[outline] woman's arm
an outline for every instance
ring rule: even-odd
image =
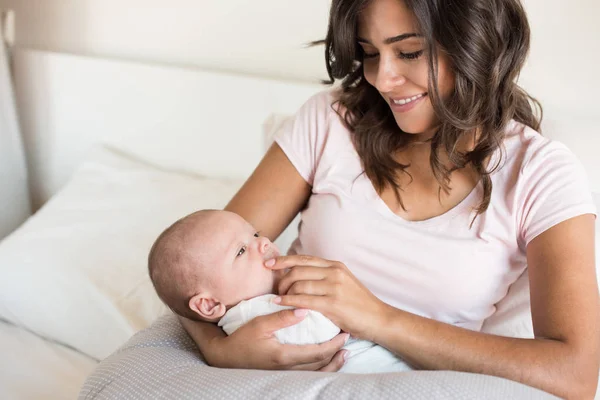
[[[530,280],[531,305],[535,339],[517,339],[490,335],[459,328],[390,308],[381,315],[383,323],[374,332],[374,340],[422,369],[447,369],[496,375],[537,387],[565,398],[574,399],[592,399],[596,390],[599,366],[600,314],[594,256],[594,216],[584,215],[564,222],[550,229],[533,240],[528,247],[527,256]]]
[[[468,330],[419,316],[391,307],[373,296],[348,270],[343,264],[307,256],[280,257],[271,267],[277,269],[294,267],[280,282],[280,293],[287,293],[276,303],[316,310],[327,316],[343,330],[363,339],[371,340],[385,347],[419,369],[454,370],[499,376],[527,384],[568,399],[592,399],[596,390],[599,366],[600,310],[594,258],[594,216],[583,215],[558,224],[532,240],[527,249],[527,256],[530,280],[531,304],[535,339],[520,339],[497,336]]]
[[[281,369],[291,369],[337,371],[343,366],[345,352],[340,350],[348,336],[342,333],[330,341],[322,344],[303,346],[281,345],[274,336],[275,331],[300,322],[303,317],[296,315],[291,309],[273,314],[256,318],[229,336],[225,335],[221,329],[214,324],[193,321],[180,317],[181,323],[196,343],[209,365],[226,368]],[[277,144],[273,145],[251,176],[227,206],[226,210],[239,214],[253,225],[263,235],[274,241],[287,226],[306,203],[312,189],[297,171]]]
[[[285,154],[277,144],[273,144],[257,168],[239,191],[228,204],[225,209],[241,216],[253,225],[261,234],[273,241],[277,238],[306,204],[311,193],[311,187],[296,170]]]

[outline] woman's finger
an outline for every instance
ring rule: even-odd
[[[314,364],[315,368],[321,362],[321,367],[328,364],[334,356],[345,344],[349,337],[349,333],[338,334],[338,335],[329,341],[320,344],[308,345],[285,345],[284,353],[286,357],[284,364],[287,370],[295,366]]]
[[[319,362],[306,364],[302,364],[291,367],[290,370],[312,371],[329,372],[336,372],[341,369],[345,362],[344,355],[349,352],[346,350],[340,350],[331,358]]]
[[[332,266],[333,262],[321,258],[304,255],[291,255],[289,256],[282,256],[269,260],[265,262],[265,266],[271,269],[276,270],[284,269],[289,268],[296,266],[306,266],[323,267],[327,267]]]
[[[324,372],[338,372],[343,366],[345,362],[345,358],[348,353],[349,355],[349,350],[341,350],[336,353],[330,362],[326,365],[319,369],[319,371]]]
[[[298,266],[293,268],[281,278],[278,287],[278,294],[286,294],[289,289],[295,282],[302,281],[317,281],[325,279],[327,276],[327,270],[323,268],[318,267],[304,266]]]
[[[291,286],[285,293],[286,296],[295,295],[301,295],[301,294],[317,296],[324,296],[330,294],[331,290],[331,285],[324,280],[318,281],[312,281],[298,281],[292,284]],[[280,291],[281,294],[285,292]]]
[[[298,308],[293,310],[284,310],[264,316],[260,316],[255,318],[249,322],[249,325],[260,326],[260,332],[269,337],[273,336],[274,332],[283,328],[294,325],[302,321],[308,312],[309,311]]]
[[[300,364],[289,367],[289,370],[308,371],[319,371],[323,368],[327,366],[332,362],[334,355],[332,358],[326,359],[323,360],[318,362],[306,364]]]
[[[298,309],[307,309],[322,312],[327,309],[328,303],[327,305],[328,298],[324,296],[317,296],[302,294],[298,295],[287,295],[279,296],[273,299],[272,302],[283,306],[290,306],[295,307]]]

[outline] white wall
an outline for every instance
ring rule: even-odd
[[[303,43],[324,37],[330,1],[324,0],[71,0],[0,0],[0,8],[13,8],[16,12],[16,43],[21,46],[89,55],[238,71],[258,75],[310,81],[326,77],[321,48],[304,49]],[[528,12],[532,29],[532,44],[530,60],[521,77],[521,84],[544,103],[547,123],[545,132],[573,147],[588,166],[596,156],[600,143],[600,107],[597,99],[600,92],[600,79],[597,73],[600,63],[600,0],[522,0]],[[240,94],[247,99],[253,94]]]
[[[597,95],[600,91],[600,78],[597,72],[600,66],[600,0],[522,0],[527,9],[532,31],[532,42],[529,63],[523,72],[521,82],[534,96],[539,98],[547,107],[550,118],[559,118],[557,114],[566,113],[581,116],[600,116],[600,108],[597,101]]]
[[[0,0],[0,7],[16,9],[17,16],[17,44],[28,47],[92,55],[183,65],[190,65],[249,72],[255,74],[298,78],[306,80],[325,77],[321,48],[304,49],[302,44],[322,37],[326,27],[329,2],[321,0],[260,0],[256,1],[240,0]]]
[[[17,44],[29,47],[91,55],[240,71],[254,74],[312,81],[326,76],[321,48],[303,49],[303,43],[324,37],[330,0],[257,0],[4,0],[0,0],[0,7],[16,9],[17,15]],[[600,81],[596,72],[600,63],[600,0],[523,0],[528,11],[533,33],[530,63],[523,73],[522,81],[534,95],[542,99],[552,113],[559,113],[565,108],[582,115],[598,114],[597,95],[600,91]]]

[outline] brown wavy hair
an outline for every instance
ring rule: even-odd
[[[402,0],[413,13],[425,42],[429,76],[428,91],[439,125],[431,140],[430,165],[442,191],[449,192],[450,174],[455,170],[471,165],[481,178],[484,190],[483,199],[477,209],[476,217],[488,208],[492,190],[491,173],[498,167],[499,163],[488,170],[484,163],[501,145],[507,125],[513,119],[541,132],[542,105],[517,85],[516,81],[528,55],[530,42],[530,29],[525,12],[519,0]],[[325,44],[326,65],[331,84],[337,79],[342,81],[338,102],[343,107],[335,108],[352,133],[354,144],[363,164],[364,171],[380,194],[388,186],[394,189],[399,203],[404,208],[400,193],[402,189],[397,179],[398,172],[407,173],[408,166],[395,161],[393,155],[409,146],[410,135],[402,132],[396,122],[389,106],[376,89],[367,82],[363,73],[363,51],[357,40],[358,16],[372,0],[332,0],[328,30],[325,40],[313,43]],[[445,100],[440,98],[437,82],[438,51],[443,51],[448,57],[455,79],[455,86],[452,94]],[[478,132],[478,141],[471,151],[459,152],[456,146],[461,136]],[[444,151],[450,162],[450,167],[445,166],[440,159],[440,151]]]

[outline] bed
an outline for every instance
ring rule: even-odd
[[[153,240],[166,225],[185,213],[201,208],[222,208],[261,158],[275,129],[311,95],[324,88],[317,84],[281,81],[215,72],[93,58],[16,48],[13,54],[15,84],[34,207],[40,208],[27,222],[0,243],[0,348],[4,357],[0,371],[0,398],[15,399],[118,398],[217,397],[229,396],[208,389],[200,393],[186,387],[179,392],[168,391],[174,381],[152,371],[153,361],[180,353],[166,369],[188,379],[233,376],[206,366],[154,293],[146,273],[145,258]],[[361,378],[362,391],[371,388],[384,397],[397,393],[416,398],[489,398],[549,398],[544,393],[498,378],[452,373],[415,373],[413,377],[375,376]],[[295,397],[345,397],[336,389],[346,382],[341,374],[304,375],[301,379],[287,373],[243,371],[234,376],[259,384],[254,392],[246,392],[247,398],[264,397],[265,391],[296,382]],[[484,327],[488,332],[523,337],[532,336],[526,274],[517,281]],[[561,134],[569,119],[550,121],[546,131],[575,150],[587,168],[593,190],[600,192],[599,163],[580,138],[595,131],[598,122],[593,115],[578,119],[576,134]],[[286,248],[294,237],[294,222],[278,240],[279,247]],[[242,107],[235,107],[232,98],[250,98]],[[142,368],[146,377],[131,382]],[[396,392],[400,386],[413,392]]]

